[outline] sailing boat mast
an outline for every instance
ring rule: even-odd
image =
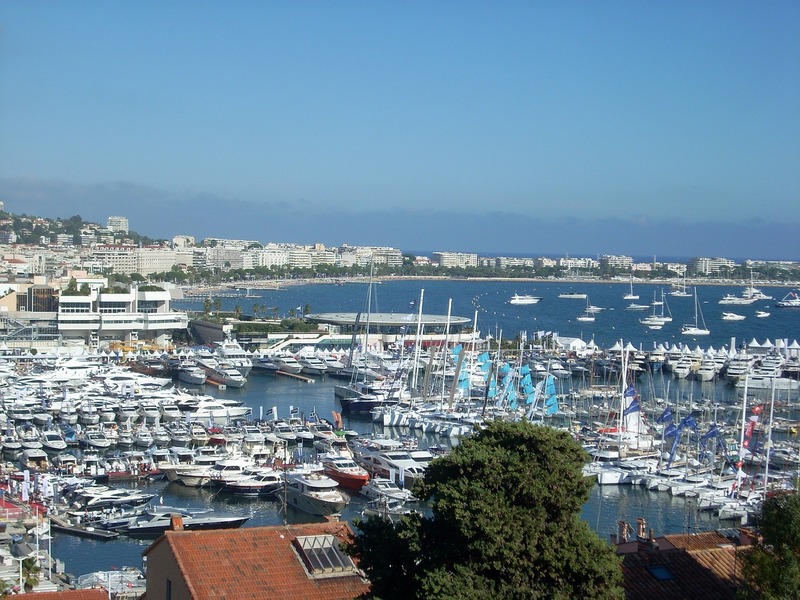
[[[421,348],[422,324],[422,314],[423,306],[424,288],[421,288],[419,302],[415,344],[414,357],[412,368],[413,368],[412,383],[412,390],[417,391],[418,377],[418,371]]]
[[[368,354],[369,343],[371,303],[373,282],[374,264],[374,257],[370,264],[370,272],[368,285],[367,302],[367,315],[363,347],[364,349],[364,357]]]
[[[770,454],[772,446],[772,430],[774,414],[775,395],[776,387],[776,377],[772,377],[772,382],[770,412],[768,426],[768,431],[766,444],[764,445],[765,461],[764,486],[764,490],[765,498],[768,491],[769,479],[769,472]]]
[[[442,361],[441,359],[442,371],[441,390],[440,399],[440,411],[442,408],[444,403],[445,393],[445,374],[448,363],[448,342],[452,305],[452,299],[449,299],[448,303],[448,307],[444,342],[442,348]]]

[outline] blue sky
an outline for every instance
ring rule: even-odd
[[[3,2],[0,7],[0,196],[8,211],[100,221],[111,215],[128,215],[132,229],[155,238],[182,234],[307,243],[385,244],[406,249],[538,254],[718,255],[745,258],[800,258],[800,2],[751,2],[211,2]]]

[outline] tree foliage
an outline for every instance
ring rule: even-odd
[[[622,598],[621,568],[612,548],[598,538],[580,518],[580,510],[587,499],[591,483],[581,474],[587,455],[568,434],[526,423],[495,423],[458,445],[449,456],[434,460],[427,469],[424,480],[415,490],[422,498],[431,501],[432,517],[409,517],[396,526],[373,519],[361,523],[352,549],[372,582],[374,595],[383,598]]]
[[[740,595],[744,598],[761,598],[767,600],[798,597],[800,586],[800,492],[788,491],[775,494],[767,498],[763,503],[758,523],[762,539],[750,549],[743,553],[743,576],[747,583]]]

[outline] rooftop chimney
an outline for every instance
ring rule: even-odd
[[[636,520],[637,526],[637,539],[644,540],[648,539],[647,527],[646,520],[639,516]]]
[[[179,514],[172,514],[170,521],[170,529],[173,531],[183,531],[184,527],[183,526],[182,516]]]

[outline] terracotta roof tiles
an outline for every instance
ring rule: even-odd
[[[622,566],[627,600],[652,600],[684,598],[723,599],[734,600],[741,568],[739,553],[748,551],[746,546],[735,546],[729,538],[718,532],[712,531],[695,534],[674,534],[655,539],[656,546],[641,543],[638,550],[624,554]]]
[[[370,586],[358,571],[343,573],[325,577],[311,577],[292,544],[295,537],[332,534],[343,541],[352,536],[352,531],[345,522],[334,522],[272,527],[255,527],[226,530],[193,531],[169,531],[144,554],[150,553],[155,545],[167,543],[195,600],[240,600],[268,598],[278,598],[333,600],[356,597],[368,591]]]
[[[692,551],[719,547],[732,544],[731,540],[716,531],[705,532],[692,534],[677,534],[665,535],[664,537],[674,548],[681,548]]]
[[[682,549],[629,554],[624,557],[623,564],[624,585],[627,599],[632,600],[640,598],[650,600],[685,598],[702,598],[706,600],[732,600],[736,599],[735,558],[735,548],[720,548],[719,549],[688,552]]]

